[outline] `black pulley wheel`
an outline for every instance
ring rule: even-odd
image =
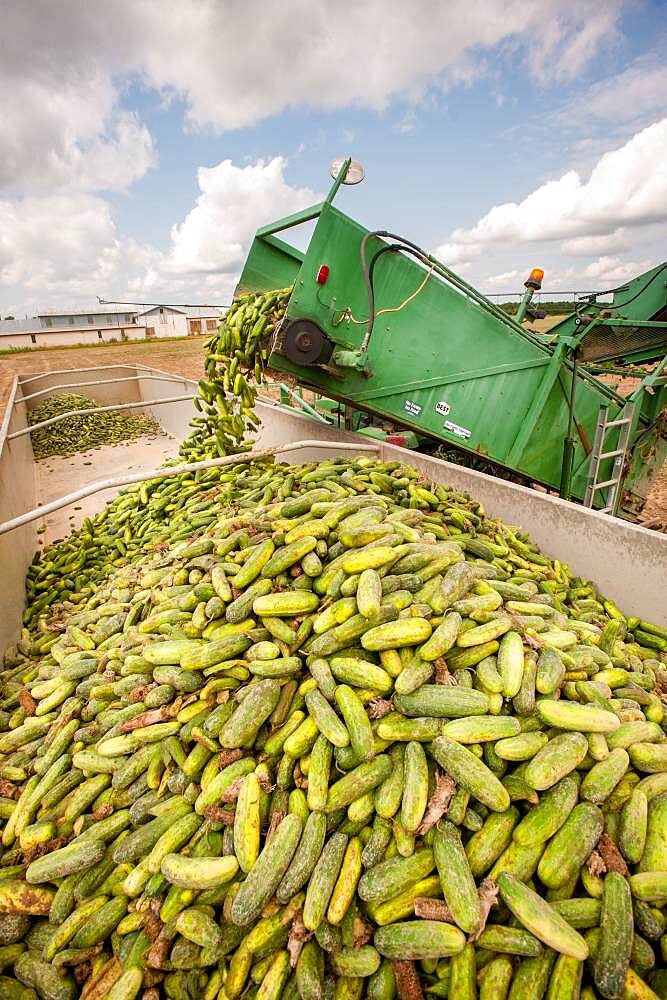
[[[307,320],[294,320],[284,328],[282,339],[282,351],[293,364],[308,366],[328,363],[333,352],[334,345],[314,322]]]

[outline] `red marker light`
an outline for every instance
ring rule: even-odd
[[[316,280],[319,285],[325,284],[329,276],[330,270],[329,265],[324,264],[320,266],[317,275]]]

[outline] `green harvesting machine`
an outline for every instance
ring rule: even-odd
[[[630,516],[643,505],[651,482],[667,456],[666,416],[667,398],[667,261],[611,291],[583,297],[572,313],[543,335],[521,325],[541,284],[542,270],[532,270],[516,316],[511,317],[440,261],[405,238],[385,231],[369,231],[332,205],[341,184],[362,180],[364,168],[348,158],[332,165],[333,184],[324,202],[258,229],[236,292],[293,287],[285,318],[275,336],[268,365],[325,397],[338,402],[348,415],[363,413],[403,431],[406,443],[432,450],[456,451],[472,465],[481,460],[500,475],[544,487],[605,512]],[[280,234],[307,222],[316,222],[305,252],[285,242]],[[612,387],[618,376],[634,378],[632,394],[623,397]]]

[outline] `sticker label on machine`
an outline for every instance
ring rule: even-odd
[[[444,423],[444,429],[455,435],[464,439],[469,439],[471,436],[471,431],[468,429],[449,421],[447,419]]]
[[[450,407],[449,403],[444,400],[439,400],[435,405],[435,409],[438,414],[445,417],[449,415],[450,411]]]
[[[405,400],[404,405],[404,411],[409,414],[413,416],[419,416],[422,410],[422,406],[410,400]]]

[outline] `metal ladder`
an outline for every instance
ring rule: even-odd
[[[624,409],[624,415],[612,420],[607,420],[608,406],[602,406],[599,411],[594,441],[590,459],[588,479],[583,506],[593,508],[594,493],[602,489],[608,489],[605,507],[599,509],[600,513],[615,513],[622,479],[623,469],[634,412],[634,404],[627,404]],[[620,428],[618,444],[614,450],[604,451],[606,433],[613,428]],[[614,458],[611,478],[600,482],[597,477],[603,460]]]

